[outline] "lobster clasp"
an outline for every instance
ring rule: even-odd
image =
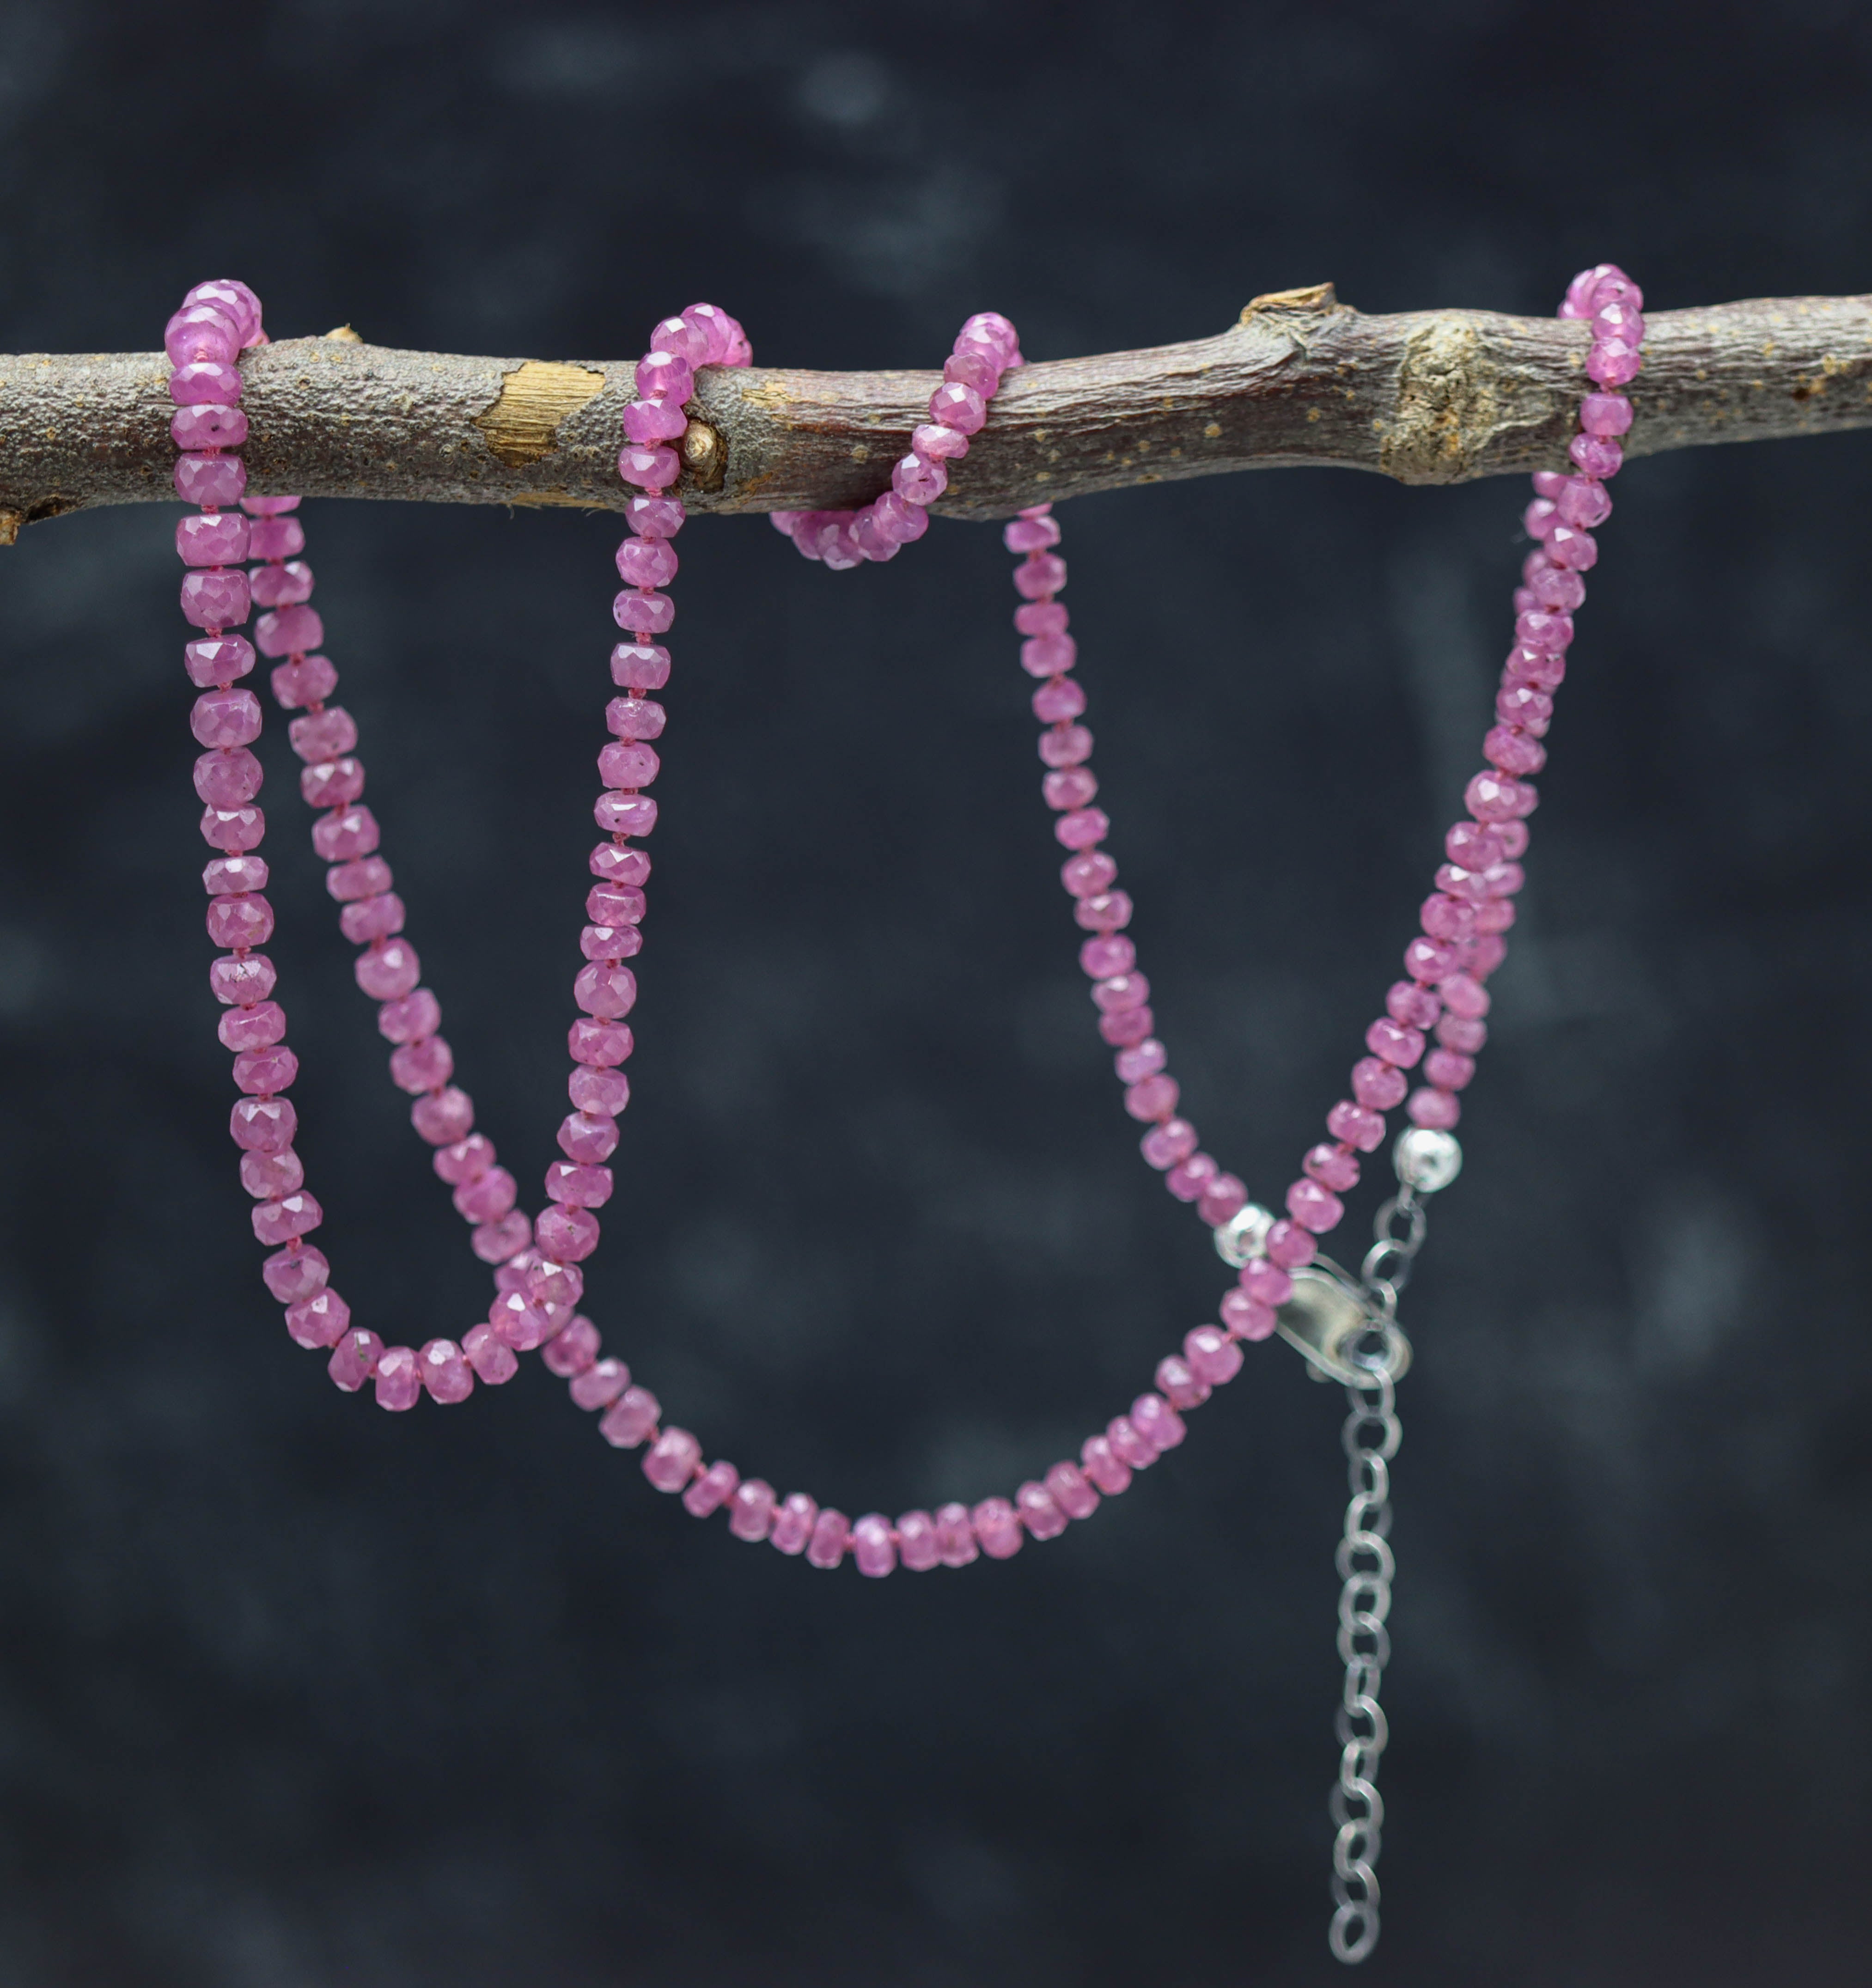
[[[1313,1264],[1292,1271],[1293,1295],[1277,1310],[1278,1330],[1308,1361],[1314,1379],[1330,1379],[1350,1386],[1370,1386],[1383,1375],[1395,1382],[1407,1371],[1412,1357],[1410,1343],[1396,1323],[1364,1289],[1337,1265],[1320,1256]]]

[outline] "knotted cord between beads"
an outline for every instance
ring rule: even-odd
[[[1528,563],[1494,728],[1422,923],[1352,1082],[1287,1195],[1286,1219],[1264,1221],[1183,1121],[1125,926],[1131,911],[1105,841],[1065,608],[1057,527],[1042,506],[1012,524],[1024,666],[1038,677],[1046,799],[1056,810],[1086,971],[1147,1158],[1245,1261],[1217,1326],[1198,1327],[1157,1370],[1159,1388],[1015,1498],[857,1523],[717,1463],[704,1469],[694,1437],[660,1426],[661,1407],[617,1361],[600,1360],[596,1329],[573,1311],[610,1181],[607,1158],[629,1089],[622,1072],[648,857],[631,840],[649,832],[661,708],[640,695],[667,679],[668,651],[643,638],[667,631],[682,506],[667,493],[694,365],[747,362],[747,341],[732,319],[703,305],[658,326],[625,421],[620,472],[643,493],[631,501],[616,618],[634,640],[613,650],[614,699],[598,819],[613,838],[595,849],[573,1050],[573,1104],[547,1188],[554,1198],[529,1248],[468,1100],[449,1084],[434,998],[421,988],[350,752],[355,729],[325,705],[308,570],[289,571],[288,532],[265,540],[279,604],[255,632],[304,705],[306,796],[350,824],[323,837],[358,891],[346,906],[368,992],[390,989],[379,1025],[410,1054],[392,1070],[418,1096],[414,1113],[486,1254],[511,1242],[492,1316],[463,1340],[393,1349],[349,1323],[322,1254],[302,1240],[323,1217],[286,1165],[255,1171],[256,1233],[286,1245],[265,1267],[302,1343],[333,1344],[333,1378],[397,1409],[509,1378],[512,1351],[539,1344],[620,1447],[648,1442],[645,1474],[700,1516],[727,1505],[732,1530],[831,1567],[851,1551],[867,1574],[1008,1555],[1085,1516],[1185,1433],[1181,1415],[1240,1368],[1240,1340],[1263,1338],[1357,1178],[1357,1151],[1375,1151],[1434,1025],[1439,1040],[1408,1112],[1420,1128],[1448,1128],[1485,1034],[1486,979],[1502,957],[1545,732],[1599,520],[1630,404],[1615,394],[1587,397],[1578,477],[1539,478],[1529,526],[1545,543]],[[231,686],[253,664],[251,647],[228,631],[247,618],[247,579],[230,569],[242,522],[223,509],[244,492],[238,353],[265,336],[251,292],[223,283],[192,291],[171,330],[179,493],[204,507],[178,529],[186,614],[207,633],[189,659],[214,688],[196,708],[215,795],[202,829],[221,856],[209,865],[210,932],[231,952],[211,970],[228,1047],[277,1054],[237,1063],[236,1140],[272,1159],[291,1149],[292,1059],[260,943],[268,931],[257,762],[238,758],[260,729],[258,702]],[[859,514],[807,514],[782,521],[803,550],[837,566],[887,557],[927,528],[924,513],[1019,350],[1011,325],[987,313],[965,327],[931,411],[885,495]],[[269,529],[292,502],[249,500]]]

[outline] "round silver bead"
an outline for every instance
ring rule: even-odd
[[[1458,1139],[1445,1131],[1413,1126],[1403,1132],[1396,1142],[1392,1158],[1399,1182],[1422,1194],[1434,1193],[1450,1185],[1461,1172],[1463,1155]]]
[[[1276,1217],[1266,1208],[1249,1202],[1213,1232],[1215,1249],[1224,1261],[1238,1270],[1251,1259],[1263,1255],[1265,1238]]]

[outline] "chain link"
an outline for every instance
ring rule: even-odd
[[[1339,1774],[1328,1805],[1336,1828],[1331,1882],[1333,1909],[1328,1943],[1333,1958],[1350,1966],[1367,1959],[1379,1942],[1380,1891],[1375,1869],[1381,1852],[1384,1807],[1376,1783],[1389,1731],[1379,1694],[1391,1648],[1387,1627],[1396,1565],[1391,1546],[1390,1463],[1402,1441],[1393,1378],[1388,1371],[1374,1368],[1369,1378],[1347,1386],[1349,1410],[1342,1432],[1350,1493],[1334,1565],[1342,1582],[1336,1648],[1346,1672],[1334,1727],[1341,1750]],[[1374,1242],[1362,1266],[1362,1281],[1379,1327],[1394,1324],[1398,1298],[1428,1232],[1424,1202],[1407,1185],[1377,1212]]]

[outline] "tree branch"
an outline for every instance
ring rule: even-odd
[[[1418,484],[1564,466],[1589,336],[1582,323],[1465,310],[1362,316],[1322,286],[1256,299],[1222,336],[1154,350],[1031,365],[1009,377],[939,509],[949,515],[992,519],[1046,499],[1222,472],[1309,463],[1360,468]],[[363,344],[346,329],[323,338],[286,340],[247,354],[248,468],[257,490],[383,499],[619,508],[626,496],[613,467],[634,361],[573,365],[400,351]],[[1872,426],[1872,297],[1772,299],[1651,315],[1627,453]],[[854,506],[878,494],[938,378],[933,373],[712,369],[698,380],[679,493],[694,509],[729,512]],[[0,357],[0,540],[9,542],[22,523],[97,505],[172,499],[166,360],[160,354]]]

